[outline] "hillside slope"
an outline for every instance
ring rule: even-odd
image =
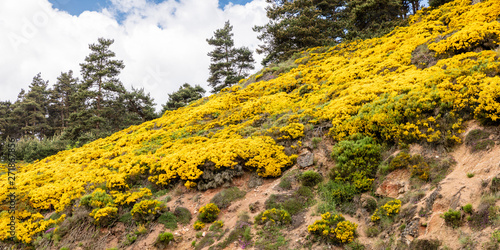
[[[471,5],[470,0],[456,0],[437,9],[423,9],[413,16],[408,27],[400,27],[384,37],[342,44],[329,48],[315,48],[304,52],[295,60],[264,69],[261,73],[219,93],[200,100],[187,107],[165,113],[161,118],[135,126],[75,149],[64,151],[35,163],[18,166],[15,183],[16,188],[16,242],[29,245],[45,234],[47,230],[63,223],[79,211],[82,196],[103,192],[113,200],[109,203],[89,205],[91,213],[89,221],[97,224],[120,217],[141,201],[156,195],[164,189],[171,189],[180,183],[191,190],[204,190],[219,187],[242,175],[247,170],[265,178],[277,177],[304,158],[304,152],[315,147],[313,137],[334,140],[324,157],[329,157],[335,142],[354,140],[359,133],[380,145],[388,152],[381,154],[384,161],[393,153],[417,144],[442,152],[454,148],[460,153],[466,121],[474,119],[490,127],[498,127],[500,120],[500,22],[500,1],[490,0]],[[375,191],[385,177],[376,173],[376,166],[374,171],[359,169],[354,173],[338,174],[338,179],[356,186],[358,194],[371,190]],[[0,214],[0,240],[11,245],[9,227],[9,184],[6,173],[0,176],[0,198],[3,210]],[[431,181],[435,176],[425,169],[419,175],[423,181]],[[322,160],[324,176],[333,168],[333,163]],[[54,211],[58,213],[58,218],[49,219],[47,214]],[[497,168],[491,168],[491,175],[500,172]],[[459,164],[473,164],[464,159]],[[470,199],[477,207],[478,199]],[[434,186],[441,181],[436,176]]]

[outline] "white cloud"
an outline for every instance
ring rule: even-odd
[[[206,82],[210,60],[207,54],[212,48],[207,44],[206,39],[212,36],[215,30],[222,27],[227,20],[231,21],[236,46],[247,46],[254,51],[260,42],[251,28],[255,25],[261,25],[267,22],[265,14],[265,0],[255,0],[243,6],[229,4],[223,10],[219,9],[217,0],[168,0],[158,4],[143,0],[111,0],[112,6],[99,12],[84,12],[77,17],[54,8],[47,0],[5,0],[0,2],[0,78],[0,100],[15,100],[21,88],[27,89],[32,79],[38,72],[42,72],[42,77],[53,83],[60,74],[69,70],[79,73],[80,69],[79,65],[89,53],[88,44],[96,42],[98,37],[113,38],[116,42],[110,47],[116,54],[116,59],[123,60],[126,67],[121,73],[120,78],[126,87],[145,88],[146,92],[150,92],[158,107],[166,102],[168,94],[178,89],[183,83],[200,84],[208,91],[210,90]],[[255,54],[258,67],[262,57]],[[123,20],[119,24],[116,19],[117,15]]]

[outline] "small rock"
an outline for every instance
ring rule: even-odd
[[[300,154],[299,155],[297,159],[297,163],[301,168],[305,168],[313,165],[314,163],[314,154],[311,152],[307,150],[306,150]]]
[[[203,232],[202,235],[204,238],[206,236],[206,232]]]

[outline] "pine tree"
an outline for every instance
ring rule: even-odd
[[[117,100],[119,95],[125,93],[125,89],[117,77],[124,66],[123,61],[119,60],[113,60],[115,53],[108,48],[115,42],[111,39],[98,38],[98,44],[90,44],[89,47],[91,51],[90,55],[85,58],[85,63],[80,64],[83,78],[80,89],[80,98],[84,99],[85,103],[92,111],[88,121],[96,130],[100,130],[102,125],[106,125],[106,115],[114,114],[116,111],[112,110],[114,105],[113,102]]]
[[[262,63],[264,65],[285,60],[295,53],[311,47],[324,46],[338,43],[345,35],[345,12],[343,11],[345,6],[345,0],[265,0],[272,5],[266,7],[267,16],[270,20],[268,24],[261,26],[255,26],[254,31],[261,33],[258,38],[265,43],[259,46],[258,53],[266,55]]]
[[[209,68],[210,72],[210,76],[208,80],[210,86],[213,88],[212,93],[217,93],[224,88],[231,86],[247,76],[248,76],[247,70],[254,69],[253,65],[254,61],[252,53],[248,48],[244,47],[236,49],[234,46],[232,27],[229,21],[227,21],[222,29],[218,29],[214,32],[214,36],[206,41],[209,45],[216,46],[214,50],[208,53],[211,58],[211,63]]]
[[[364,39],[381,36],[391,31],[395,27],[405,25],[405,18],[408,11],[408,7],[403,5],[403,1],[399,0],[350,0],[347,5],[345,10],[348,14],[347,37],[349,39]]]
[[[47,119],[48,115],[49,93],[47,89],[48,85],[48,81],[44,81],[39,73],[34,77],[32,82],[29,87],[29,91],[25,93],[23,89],[18,96],[18,100],[14,103],[13,112],[15,123],[19,124],[20,130],[24,136],[36,137],[40,139],[50,134],[52,128],[49,125]]]
[[[161,114],[163,114],[167,111],[171,111],[186,106],[190,103],[199,99],[203,97],[204,93],[206,92],[201,86],[197,85],[194,87],[187,83],[185,83],[180,87],[178,91],[172,93],[167,95],[169,96],[167,103],[161,107],[163,107]]]
[[[0,139],[2,142],[8,137],[14,137],[16,128],[14,123],[13,122],[13,113],[12,115],[13,110],[13,106],[11,102],[9,101],[0,101]]]
[[[73,77],[73,73],[70,69],[70,71],[66,73],[62,73],[57,79],[56,83],[50,91],[49,121],[50,124],[53,128],[55,133],[60,134],[64,129],[68,127],[68,122],[70,114],[75,111],[74,105],[75,99],[74,95],[76,94],[77,86],[78,79]]]
[[[132,85],[132,91],[126,93],[123,97],[127,115],[128,117],[123,124],[123,128],[133,125],[139,124],[153,119],[158,118],[154,108],[155,104],[153,98],[151,98],[149,93],[146,94],[143,88],[139,89],[135,89]]]

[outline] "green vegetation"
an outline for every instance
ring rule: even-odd
[[[168,232],[163,232],[165,233],[160,233],[157,238],[156,243],[157,244],[165,246],[167,245],[174,240],[174,237],[172,233]]]
[[[302,211],[306,208],[313,204],[314,200],[313,201],[314,195],[310,188],[305,186],[301,186],[294,192],[290,195],[281,195],[273,194],[266,200],[265,205],[266,209],[271,209],[275,208],[278,209],[282,209],[293,215],[297,214]]]
[[[190,103],[202,98],[206,91],[200,86],[196,84],[193,88],[190,84],[186,83],[179,87],[178,91],[171,93],[173,94],[168,94],[168,100],[166,104],[162,105],[162,109],[161,113],[163,114],[167,111],[171,111],[189,105]]]
[[[210,202],[215,204],[218,208],[222,209],[226,208],[234,201],[242,198],[245,196],[246,192],[241,190],[237,187],[230,187],[232,188],[225,189],[215,195],[210,201]]]
[[[300,178],[302,185],[312,187],[316,186],[319,183],[323,180],[323,177],[318,173],[314,171],[310,170],[303,172]]]
[[[272,224],[283,225],[291,223],[291,216],[286,210],[273,208],[264,211],[258,214],[255,218],[255,223],[260,225],[265,224],[270,221]]]
[[[191,213],[187,208],[181,207],[176,207],[174,211],[174,215],[176,216],[177,223],[178,222],[182,224],[185,225],[190,223],[192,217]]]
[[[254,27],[254,31],[259,32],[258,38],[265,43],[256,51],[265,55],[262,65],[284,61],[296,53],[308,48],[332,45],[351,39],[368,38],[379,36],[389,32],[396,26],[404,26],[409,12],[414,13],[420,8],[419,1],[415,0],[401,2],[394,0],[387,1],[377,0],[367,2],[359,0],[353,1],[345,1],[335,0],[333,1],[268,1],[273,4],[266,9],[270,22],[266,25]]]
[[[317,149],[319,144],[322,140],[322,138],[318,137],[313,137],[311,140],[313,148],[313,149]]]
[[[209,68],[210,72],[210,76],[207,81],[212,88],[213,88],[212,93],[218,93],[224,88],[229,87],[237,83],[242,79],[248,76],[247,70],[255,69],[253,65],[254,61],[252,53],[247,47],[234,48],[233,33],[231,33],[233,26],[231,26],[229,21],[227,21],[223,28],[215,30],[213,38],[207,39],[209,45],[215,46],[214,50],[208,53],[211,59],[211,63]]]
[[[286,247],[291,239],[285,238],[282,232],[280,227],[276,226],[265,226],[256,232],[256,238],[254,246],[258,249],[270,250],[287,248]]]
[[[164,225],[165,227],[165,228],[173,230],[177,229],[177,218],[174,214],[169,212],[166,212],[162,214],[161,215],[158,219],[158,222]]]
[[[482,151],[487,149],[490,148],[496,144],[493,140],[489,139],[490,133],[480,129],[475,129],[470,131],[467,135],[465,139],[465,143],[470,147],[472,152]]]
[[[454,209],[449,209],[448,211],[444,213],[442,217],[443,217],[447,225],[455,228],[460,226],[461,224],[461,215],[460,211],[452,210]]]
[[[208,204],[204,206],[199,209],[199,213],[198,218],[201,222],[208,223],[214,222],[217,218],[219,213],[220,213],[220,209],[218,208],[216,204],[212,203],[208,203]]]
[[[465,213],[471,214],[473,211],[472,205],[471,204],[467,204],[462,207],[462,208]]]
[[[381,147],[377,144],[373,138],[358,134],[351,137],[347,140],[344,140],[335,145],[332,154],[332,158],[336,161],[337,165],[333,172],[333,176],[335,179],[353,182],[360,179],[359,177],[372,177],[380,161],[381,155]]]

